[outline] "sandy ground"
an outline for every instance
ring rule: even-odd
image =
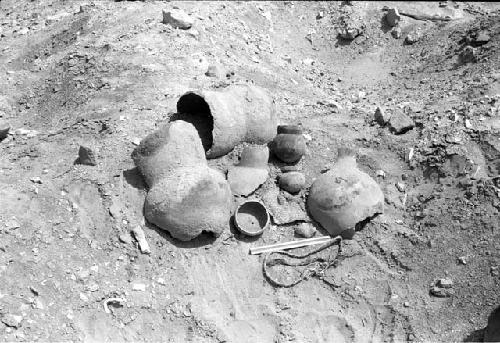
[[[499,304],[500,266],[499,196],[500,154],[500,37],[499,4],[492,3],[352,2],[256,2],[24,1],[4,0],[0,4],[0,119],[11,124],[11,134],[0,143],[0,341],[69,341],[266,342],[355,342],[481,340],[488,314]],[[173,239],[169,234],[149,224],[143,226],[152,251],[142,255],[129,230],[143,219],[142,208],[147,189],[130,156],[139,141],[172,116],[180,95],[191,89],[218,89],[234,83],[251,83],[265,88],[275,99],[281,123],[301,124],[307,139],[307,152],[300,164],[308,185],[336,160],[337,148],[348,145],[356,148],[359,167],[377,180],[385,194],[386,209],[343,245],[342,259],[321,278],[313,277],[292,288],[275,288],[262,276],[262,257],[247,254],[250,247],[293,240],[296,222],[275,223],[260,238],[248,239],[230,227],[218,239],[206,234],[186,244]],[[307,191],[293,197],[278,189],[279,163],[271,163],[271,177],[254,195],[280,201],[279,211],[308,218],[303,204]],[[415,127],[399,135],[373,121],[378,105],[390,113],[405,113]],[[401,16],[401,38],[394,38],[384,18],[383,6],[396,7],[403,13],[451,20],[424,20]],[[176,30],[162,22],[162,10],[179,7],[195,19],[191,30]],[[343,15],[363,23],[363,33],[350,42],[337,38]],[[97,156],[97,166],[75,165],[80,144],[92,146]],[[237,161],[241,146],[225,156],[208,162],[223,173]],[[436,280],[445,278],[454,282],[447,297],[437,297],[429,293]],[[277,277],[294,277],[300,270],[289,267],[275,270]],[[216,64],[226,72],[219,77],[205,76],[208,66]],[[484,30],[489,40],[480,44],[466,39]],[[474,59],[465,60],[464,52],[470,43],[474,48]],[[109,298],[122,298],[121,304],[111,303],[107,312],[103,304]],[[420,35],[415,44],[404,44],[407,35]]]

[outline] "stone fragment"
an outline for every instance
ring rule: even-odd
[[[7,138],[9,132],[11,127],[10,128],[10,124],[3,120],[0,120],[0,141],[1,141],[6,138]]]
[[[9,313],[9,314],[4,315],[1,320],[6,326],[15,328],[19,328],[23,319],[23,317],[19,315],[14,315]]]
[[[397,182],[396,184],[396,188],[399,190],[397,191],[404,192],[406,188],[406,185],[402,182]]]
[[[389,121],[391,117],[391,115],[381,107],[377,107],[377,108],[375,111],[374,118],[377,123],[382,126],[385,126]]]
[[[439,279],[437,283],[437,286],[443,288],[451,288],[453,285],[453,281],[449,278],[441,278],[443,279]]]
[[[178,9],[173,9],[169,11],[163,11],[163,23],[168,24],[175,28],[186,30],[192,27],[194,21],[191,16],[190,16],[182,10]]]
[[[219,65],[209,65],[206,72],[205,73],[206,76],[211,77],[220,78],[224,76],[224,73],[222,69]]]
[[[454,293],[455,292],[451,289],[448,289],[442,288],[435,286],[433,286],[430,291],[431,295],[438,297],[444,298],[445,297],[451,297]]]
[[[397,8],[392,8],[388,10],[385,16],[385,19],[388,25],[392,27],[396,27],[401,19],[401,16],[398,11]]]
[[[119,239],[122,243],[127,244],[131,244],[132,242],[132,238],[130,234],[128,233],[122,233],[124,234],[120,234]]]
[[[401,38],[402,34],[402,31],[400,27],[394,27],[391,31],[391,36],[392,34],[393,38],[397,39]]]
[[[417,42],[421,39],[423,35],[421,29],[417,29],[409,33],[408,34],[405,39],[405,43],[408,45],[411,45]]]
[[[462,63],[472,63],[477,61],[477,50],[471,46],[466,46],[460,54],[460,59]]]
[[[281,175],[279,179],[279,184],[280,188],[290,193],[294,194],[300,192],[304,188],[305,184],[305,178],[304,174],[300,172],[293,171]]]
[[[489,32],[484,30],[478,32],[475,37],[474,40],[475,45],[481,45],[485,44],[490,41],[491,38]]]
[[[310,223],[302,223],[297,226],[296,226],[294,231],[296,235],[302,237],[306,238],[310,238],[314,236],[315,235],[317,231],[314,226]]]
[[[500,342],[500,306],[493,310],[488,318],[488,322],[487,326],[484,331],[484,337],[483,341],[486,342]]]
[[[410,130],[414,128],[414,123],[412,119],[402,111],[397,111],[396,113],[392,114],[390,119],[389,121],[390,130],[396,134],[403,134]]]
[[[93,166],[97,165],[96,161],[96,157],[94,151],[89,147],[81,145],[79,149],[79,156],[78,160],[79,164]]]
[[[150,247],[146,239],[145,234],[143,230],[139,224],[132,229],[132,232],[139,245],[139,248],[143,254],[150,254],[151,252]]]

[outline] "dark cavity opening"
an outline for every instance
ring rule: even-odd
[[[193,93],[189,93],[182,96],[177,103],[177,112],[172,116],[171,121],[182,120],[192,124],[197,130],[202,142],[205,151],[207,151],[213,146],[213,118],[209,106],[202,97]]]

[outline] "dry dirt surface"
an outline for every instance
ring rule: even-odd
[[[10,124],[10,133],[0,143],[0,341],[323,342],[480,341],[489,313],[500,304],[500,15],[498,3],[334,2],[214,2],[4,0],[0,1],[0,122]],[[277,188],[280,164],[273,160],[270,179],[253,195],[275,203],[274,223],[260,237],[249,239],[230,227],[217,239],[206,233],[191,242],[179,242],[160,229],[144,223],[142,210],[147,188],[130,155],[140,140],[171,118],[180,95],[191,89],[221,89],[232,83],[251,83],[264,88],[274,97],[281,123],[302,125],[308,149],[300,164],[308,186],[335,161],[338,147],[350,146],[356,149],[359,167],[377,180],[385,195],[385,213],[371,220],[344,246],[335,266],[290,288],[273,287],[262,275],[262,256],[248,255],[249,247],[294,240],[294,227],[308,218],[304,204],[307,191],[293,196]],[[183,30],[162,23],[162,11],[179,7],[194,20],[191,29]],[[226,156],[208,162],[223,173],[238,160],[241,145]],[[130,230],[141,223],[152,253],[142,254]],[[75,163],[80,145],[90,146],[95,154],[96,166]],[[397,7],[401,15],[397,30],[389,27],[384,17],[387,9]],[[272,268],[275,278],[294,279],[301,267]],[[354,39],[340,39],[338,31],[353,26]],[[379,106],[390,119],[386,126],[374,113]],[[216,66],[218,72],[206,75],[209,66]],[[320,227],[317,236],[326,234]]]

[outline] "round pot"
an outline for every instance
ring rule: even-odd
[[[344,155],[342,153],[332,169],[318,177],[312,185],[309,192],[307,203],[311,216],[318,222],[333,236],[342,235],[344,238],[351,239],[354,235],[356,224],[370,218],[378,213],[383,213],[384,196],[378,184],[367,174],[357,168],[355,157],[349,151]]]
[[[271,149],[278,158],[284,162],[289,163],[294,163],[300,160],[305,153],[306,147],[306,143],[304,138],[302,134],[302,130],[297,126],[293,125],[279,125],[278,128],[278,133],[271,143]]]
[[[253,200],[249,200],[239,205],[235,213],[234,217],[234,221],[235,225],[239,231],[249,236],[256,236],[262,234],[265,229],[269,227],[270,221],[270,216],[268,211],[266,207],[259,201]]]
[[[237,145],[243,142],[258,144],[265,144],[272,140],[275,134],[277,119],[274,102],[264,89],[251,85],[232,85],[220,90],[195,91],[187,92],[178,99],[176,118],[192,122],[199,132],[205,147],[207,158],[215,158],[227,154]]]

